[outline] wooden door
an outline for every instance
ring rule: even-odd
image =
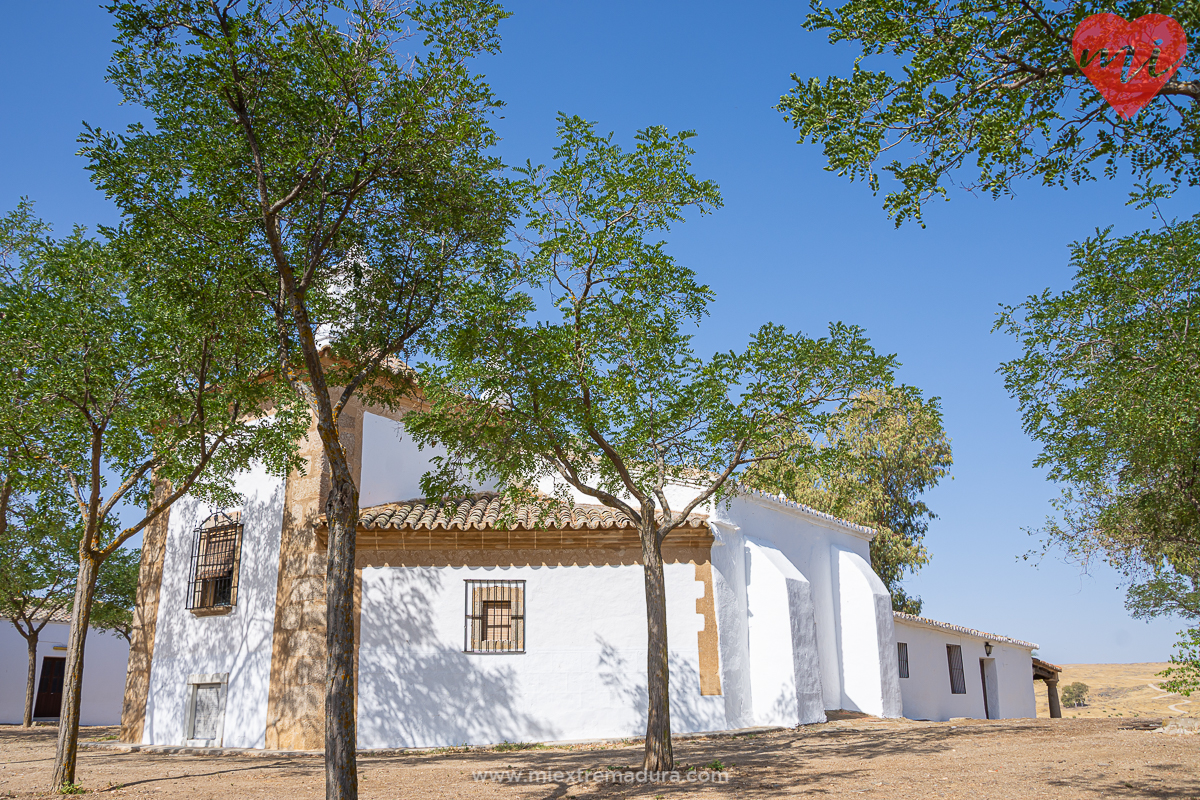
[[[33,717],[58,717],[61,709],[65,671],[65,657],[44,657],[35,702]]]
[[[991,719],[992,717],[990,706],[990,700],[988,690],[988,684],[986,672],[986,660],[981,658],[979,661],[983,693],[985,716],[986,719]]]

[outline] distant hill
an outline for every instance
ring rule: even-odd
[[[1193,699],[1155,689],[1163,680],[1155,675],[1170,666],[1165,663],[1138,663],[1134,664],[1064,664],[1060,682],[1060,695],[1063,685],[1079,681],[1089,685],[1088,705],[1080,708],[1062,707],[1063,718],[1152,717],[1165,717],[1186,715],[1200,717],[1200,696]],[[1045,684],[1041,681],[1035,681],[1039,717],[1050,717]]]

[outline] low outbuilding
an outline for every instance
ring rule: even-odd
[[[904,716],[913,719],[941,721],[957,718],[998,719],[1036,717],[1036,709],[1031,675],[1032,651],[1039,647],[1034,643],[894,611],[897,657]]]
[[[114,725],[120,722],[122,710],[122,696],[129,654],[129,643],[119,634],[93,629],[89,631],[86,643],[80,717],[81,725]],[[35,658],[35,690],[33,716],[35,721],[56,721],[60,712],[70,627],[69,612],[61,611],[52,615],[40,632]],[[21,724],[24,714],[28,669],[28,642],[9,620],[0,621],[0,724]]]

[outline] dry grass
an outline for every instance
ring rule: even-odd
[[[1089,685],[1088,706],[1062,709],[1064,718],[1115,718],[1146,717],[1160,718],[1183,715],[1200,716],[1200,697],[1193,700],[1153,688],[1160,685],[1161,678],[1155,676],[1169,665],[1164,663],[1140,663],[1136,664],[1064,664],[1060,682],[1060,691],[1067,684],[1078,681]],[[1044,682],[1035,681],[1039,718],[1049,718],[1048,702]]]
[[[642,750],[636,743],[513,751],[424,752],[360,758],[360,784],[363,800],[470,798],[529,800],[545,798],[682,798],[696,795],[713,798],[780,798],[801,795],[894,798],[1200,798],[1200,736],[1173,736],[1120,728],[1122,721],[1111,719],[1024,720],[927,723],[859,718],[758,735],[681,741],[675,745],[680,764],[726,766],[730,780],[726,785],[605,785],[565,780],[507,783],[474,780],[472,773],[485,770],[571,771],[639,765]],[[128,799],[196,800],[277,798],[319,800],[324,794],[323,767],[319,758],[156,755],[95,750],[82,750],[77,774],[82,787],[101,796]],[[0,797],[40,798],[51,774],[54,729],[25,730],[5,725],[0,728]],[[84,736],[95,740],[111,729],[89,729]]]

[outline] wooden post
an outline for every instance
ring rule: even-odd
[[[1052,718],[1061,718],[1062,716],[1058,692],[1058,678],[1051,680],[1049,679],[1045,680],[1047,688],[1050,716]]]

